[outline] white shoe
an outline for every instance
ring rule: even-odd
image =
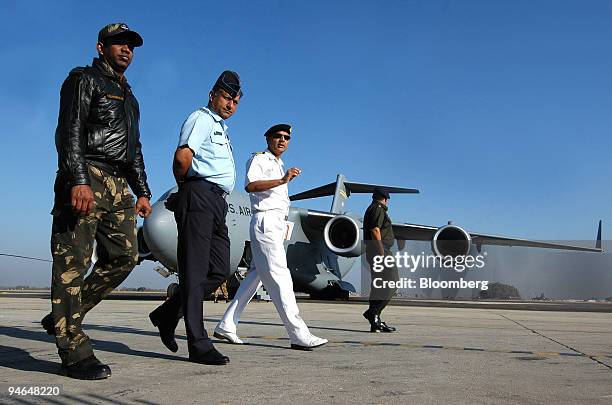
[[[218,327],[216,327],[213,334],[214,337],[225,340],[233,344],[247,344],[246,342],[239,338],[237,334],[235,333],[226,331]]]
[[[313,335],[311,335],[309,340],[307,342],[303,343],[295,344],[291,343],[291,348],[297,350],[311,351],[314,348],[319,347],[329,342],[328,341],[327,339],[317,337]]]

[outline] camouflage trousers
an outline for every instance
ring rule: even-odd
[[[70,204],[70,190],[59,174],[55,186],[55,200],[51,240],[51,248],[53,259],[51,296],[57,348],[63,364],[70,365],[90,356],[94,353],[88,337],[81,328],[83,316],[125,280],[137,262],[136,220],[134,199],[129,190],[127,182],[124,178],[113,176],[93,166],[88,166],[91,185],[94,196],[94,209],[86,216],[79,216],[73,213]],[[84,279],[91,265],[91,258],[95,240],[97,258],[89,275]]]

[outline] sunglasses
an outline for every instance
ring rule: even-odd
[[[277,139],[281,139],[281,138],[286,141],[288,141],[292,138],[291,137],[290,135],[274,134],[270,136],[272,137],[270,138]]]

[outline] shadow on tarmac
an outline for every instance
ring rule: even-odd
[[[57,374],[60,368],[60,364],[57,362],[53,362],[46,360],[42,360],[32,357],[30,353],[23,349],[0,345],[0,367],[4,367],[24,371],[48,373],[53,374]]]
[[[364,325],[364,328],[360,330],[353,329],[341,328],[321,327],[308,325],[308,329],[321,330],[325,330],[340,331],[362,333],[369,333],[369,325],[364,318],[364,324],[367,325],[367,329]],[[242,321],[241,319],[240,324],[260,325],[267,326],[280,326],[282,327],[285,326],[281,323],[264,322],[252,321]],[[209,318],[204,318],[204,321],[218,323],[221,319]]]
[[[0,346],[0,366],[19,370],[30,371],[37,371],[51,373],[57,373],[59,366],[59,360],[57,363],[44,360],[40,360],[33,357],[26,351],[22,349],[6,346]],[[95,350],[134,356],[172,360],[188,361],[182,357],[154,352],[133,349],[123,343],[101,340],[92,338],[91,341]],[[43,331],[35,331],[14,327],[0,327],[0,336],[4,336],[53,344],[55,339],[47,334]]]

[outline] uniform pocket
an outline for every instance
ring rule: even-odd
[[[210,143],[208,148],[204,144],[204,154],[208,159],[219,160],[225,159],[229,159],[229,149],[228,145],[229,141],[223,133],[219,132],[214,132],[210,138]]]
[[[213,132],[215,133],[211,134],[211,142],[216,144],[223,145],[228,143],[228,140],[226,136],[220,132]]]
[[[267,213],[263,215],[262,222],[262,228],[264,233],[271,234],[283,233],[285,229],[285,221],[271,213]]]
[[[60,214],[64,210],[71,210],[71,187],[69,181],[65,178],[58,174],[56,177],[54,185],[54,203],[52,208],[51,215],[55,216]]]

